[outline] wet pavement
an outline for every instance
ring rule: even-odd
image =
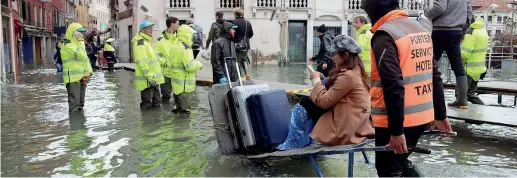
[[[111,73],[104,71],[95,72],[87,88],[85,115],[68,115],[67,108],[66,90],[62,82],[62,76],[57,74],[49,62],[40,62],[23,68],[17,84],[8,83],[2,86],[1,129],[1,147],[2,155],[1,176],[50,176],[61,177],[84,176],[114,176],[118,177],[153,176],[159,177],[170,176],[315,176],[309,160],[300,158],[273,159],[266,162],[253,162],[239,156],[222,156],[218,154],[207,97],[208,87],[198,87],[193,100],[194,113],[189,116],[171,114],[172,106],[164,105],[162,109],[145,112],[139,110],[140,95],[134,88],[132,72],[121,70]],[[454,129],[461,134],[454,138],[442,138],[434,136],[426,136],[420,142],[422,146],[433,150],[432,155],[422,155],[414,154],[411,158],[427,176],[517,176],[517,129],[498,126],[466,124],[458,121],[453,123]],[[305,84],[309,82],[303,65],[295,65],[285,68],[272,65],[252,68],[252,77],[262,80],[275,80],[286,83]],[[346,155],[336,155],[317,158],[326,176],[346,176]],[[356,176],[375,176],[375,170],[364,164],[361,155],[356,155]],[[482,95],[485,102],[490,104],[497,103],[497,96]],[[505,104],[513,104],[513,98],[508,96],[503,98]],[[447,91],[447,99],[453,98],[452,91]]]

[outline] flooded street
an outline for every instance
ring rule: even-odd
[[[56,73],[50,61],[40,62],[31,66],[26,66],[20,73],[17,84],[10,82],[2,86],[1,95],[1,147],[2,155],[1,176],[9,177],[18,176],[40,177],[47,176],[59,177],[88,176],[143,177],[198,176],[316,176],[308,159],[298,158],[274,159],[268,160],[266,165],[262,162],[254,162],[238,156],[222,156],[218,154],[209,105],[207,99],[208,87],[198,87],[193,99],[193,113],[189,116],[171,114],[172,105],[164,105],[161,109],[145,112],[139,110],[140,94],[135,90],[133,80],[134,73],[122,69],[112,73],[105,71],[97,71],[93,75],[87,89],[84,115],[68,115],[66,90],[62,82],[62,76]],[[460,134],[456,138],[442,138],[435,136],[426,136],[421,141],[421,146],[432,149],[433,153],[429,155],[413,154],[412,159],[427,176],[517,176],[517,129],[508,127],[485,125],[472,125],[455,120],[454,129]],[[251,70],[253,78],[263,80],[273,80],[284,83],[303,84],[309,83],[308,76],[303,65],[293,65],[285,68],[274,65],[256,67]],[[318,157],[325,176],[346,176],[346,156],[342,155]],[[356,157],[355,176],[376,176],[375,170],[365,164],[359,153]],[[481,95],[486,104],[497,104],[497,95]],[[505,96],[502,104],[513,105],[513,97]],[[453,92],[448,89],[446,97],[450,100],[454,97]],[[374,160],[372,152],[369,159]]]

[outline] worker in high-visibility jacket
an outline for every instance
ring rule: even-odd
[[[416,146],[419,140],[429,123],[433,123],[435,127],[444,132],[452,132],[449,119],[436,117],[434,112],[433,87],[433,42],[431,38],[431,33],[415,21],[410,19],[408,13],[399,9],[399,0],[363,0],[361,6],[368,15],[373,25],[371,30],[374,34],[371,41],[372,50],[371,91],[371,115],[375,130],[375,146],[390,146],[394,152],[375,152],[375,165],[379,177],[420,177],[419,170],[407,159],[412,152],[408,152],[408,147]]]
[[[107,60],[108,69],[109,71],[113,71],[114,69],[114,65],[117,61],[116,62],[115,49],[112,44],[114,40],[113,38],[109,38],[105,40],[105,43],[102,49],[104,58]]]
[[[148,21],[144,21],[139,26],[140,30],[137,34],[132,40],[133,46],[133,51],[136,65],[135,72],[135,80],[136,89],[141,92],[141,99],[140,108],[143,110],[149,109],[153,107],[161,107],[161,99],[160,94],[159,85],[164,83],[164,79],[160,65],[159,60],[155,52],[151,43],[153,39],[152,34],[152,29],[154,24]]]
[[[68,95],[69,112],[75,112],[82,113],[85,101],[86,84],[90,77],[92,73],[92,69],[89,58],[88,58],[84,41],[84,37],[87,30],[83,26],[78,23],[71,23],[68,27],[66,33],[66,38],[64,42],[60,51],[63,65],[63,77],[64,83],[66,87]]]
[[[356,38],[357,43],[361,46],[362,51],[361,51],[360,55],[359,55],[363,63],[365,69],[367,73],[371,73],[371,54],[370,56],[371,47],[370,43],[373,35],[371,31],[371,24],[368,24],[367,18],[363,16],[359,16],[355,18],[354,22],[354,26],[356,30],[357,38]]]
[[[481,18],[477,18],[470,26],[470,28],[465,35],[463,41],[461,45],[461,55],[463,60],[467,75],[468,86],[468,101],[474,104],[480,104],[484,105],[484,102],[474,93],[477,89],[477,85],[481,75],[486,72],[486,54],[488,49],[488,45],[489,37],[488,32],[483,28],[485,21]]]
[[[179,56],[171,54],[177,54],[179,50],[183,51],[184,47],[178,41],[177,34],[176,32],[180,25],[178,19],[174,17],[169,17],[166,22],[167,29],[163,31],[157,41],[156,46],[156,53],[160,59],[160,63],[162,67],[165,81],[164,84],[160,85],[161,92],[162,96],[162,103],[169,103],[171,98],[172,90],[172,85],[171,81],[172,75],[172,64],[173,58],[177,58]]]
[[[178,43],[183,47],[182,50],[171,52],[171,56],[175,56],[169,61],[172,69],[172,75],[171,79],[175,103],[176,107],[173,111],[175,113],[182,113],[189,114],[190,104],[190,94],[195,91],[196,85],[196,71],[202,69],[203,66],[202,63],[194,59],[193,49],[191,47],[193,43],[192,38],[196,31],[187,25],[182,25],[178,28],[177,32]]]

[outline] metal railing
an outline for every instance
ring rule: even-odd
[[[511,51],[511,46],[494,46],[492,49],[492,53],[488,51],[485,58],[485,64],[487,67],[487,73],[486,78],[498,80],[505,80],[516,79],[517,77],[516,55],[512,56]],[[444,83],[449,83],[454,82],[455,75],[451,68],[447,55],[444,53],[442,56],[440,64],[440,70],[444,79]],[[491,67],[488,68],[489,62]],[[515,47],[514,50],[517,50]]]
[[[169,0],[169,7],[172,8],[190,8],[191,6],[191,0]]]
[[[2,5],[1,6],[1,11],[2,15],[6,15],[9,16],[11,11],[9,7]]]
[[[276,6],[282,2],[277,2],[280,0],[255,0],[254,4],[258,7],[278,7]]]
[[[286,0],[286,3],[288,3],[287,7],[294,8],[305,8],[309,7],[310,2],[308,1],[310,0]]]
[[[217,6],[215,7],[224,8],[231,8],[242,7],[242,1],[240,0],[217,0],[216,2]]]
[[[432,2],[432,0],[422,0],[424,1],[416,0],[399,0],[399,7],[406,9],[409,11],[423,11],[425,8],[430,6]],[[349,5],[349,9],[352,10],[362,10],[360,6],[361,6],[361,4],[362,0],[350,0],[348,1]],[[407,2],[407,4],[404,3]]]

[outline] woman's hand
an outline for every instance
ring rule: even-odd
[[[312,80],[316,78],[320,78],[322,74],[321,73],[316,71],[312,71],[310,74],[310,79]]]

